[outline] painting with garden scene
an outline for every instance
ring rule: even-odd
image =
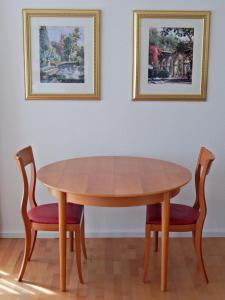
[[[39,26],[39,42],[40,64],[40,83],[85,83],[84,68],[84,31],[83,27],[67,26]]]
[[[191,84],[192,82],[193,56],[194,28],[162,27],[150,27],[149,30],[148,73],[148,84],[178,84],[180,83],[185,84]]]

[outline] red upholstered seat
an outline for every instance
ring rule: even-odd
[[[58,204],[56,203],[51,203],[53,204],[48,204],[40,205],[36,207],[29,210],[28,213],[29,219],[33,222],[47,224],[58,224]],[[80,222],[81,217],[83,209],[83,207],[84,206],[71,203],[67,203],[67,224],[79,224]]]
[[[185,205],[179,204],[170,204],[170,225],[179,225],[192,224],[196,223],[197,220],[199,216],[199,212],[198,209]],[[161,224],[161,205],[162,204],[158,203],[157,204],[149,205],[147,206],[147,210],[146,223],[149,224]]]

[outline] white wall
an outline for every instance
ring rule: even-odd
[[[204,230],[210,233],[225,234],[225,117],[225,82],[224,78],[225,66],[224,62],[225,44],[224,34],[225,22],[225,5],[223,1],[215,0],[191,0],[187,1],[173,0],[141,0],[108,1],[102,0],[83,1],[65,0],[0,0],[0,29],[1,33],[0,74],[0,123],[1,127],[0,162],[0,232],[4,235],[20,234],[23,230],[19,212],[22,184],[13,156],[17,149],[32,144],[38,167],[54,161],[77,156],[98,155],[117,155],[121,154],[147,156],[168,160],[180,163],[194,171],[197,155],[201,144],[209,147],[217,156],[207,182],[208,215]],[[94,8],[102,10],[102,40],[101,70],[102,102],[77,101],[24,101],[22,26],[21,8]],[[207,102],[131,102],[132,68],[132,13],[133,9],[212,10],[209,67],[208,96]],[[86,212],[87,233],[127,234],[125,235],[139,234],[143,232],[145,219],[145,208],[113,209],[87,207]],[[175,200],[192,204],[194,195],[193,180]],[[40,183],[37,189],[37,196],[41,198],[40,202],[46,202],[49,195]]]

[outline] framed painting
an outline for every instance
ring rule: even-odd
[[[134,11],[133,72],[133,89],[132,94],[133,100],[205,100],[207,93],[208,57],[210,20],[210,11]]]
[[[41,99],[50,100],[64,99],[95,100],[100,99],[100,10],[54,9],[23,9],[24,39],[24,52],[25,74],[25,98],[31,100]]]

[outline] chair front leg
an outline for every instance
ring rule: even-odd
[[[156,252],[158,252],[158,231],[154,231],[154,239],[155,243],[154,250]]]
[[[146,224],[145,229],[145,242],[144,259],[144,267],[143,282],[145,282],[147,281],[148,267],[149,263],[150,247],[151,231],[150,225],[148,224]]]
[[[192,236],[193,244],[195,252],[196,252],[195,239],[195,230],[192,231]]]
[[[82,221],[80,227],[81,225],[81,243],[83,254],[85,259],[87,259],[87,255],[85,241],[85,226],[84,221],[84,217],[83,215]]]
[[[83,284],[84,283],[83,280],[81,264],[81,244],[80,246],[81,241],[80,226],[81,225],[77,224],[75,226],[75,243],[76,259],[77,268],[78,272],[78,276],[81,284],[82,283]]]
[[[74,237],[73,239],[74,235],[74,232],[73,231],[69,231],[69,235],[70,247],[70,251],[73,252],[74,248]]]

